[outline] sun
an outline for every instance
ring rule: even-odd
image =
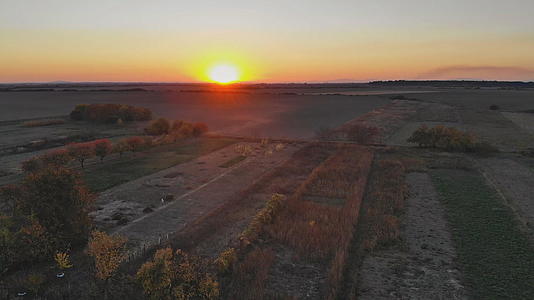
[[[239,80],[239,71],[237,67],[233,65],[227,64],[219,64],[214,66],[209,69],[209,79],[220,84],[227,84],[235,82]]]

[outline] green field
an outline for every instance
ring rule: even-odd
[[[510,209],[492,188],[487,185],[483,177],[479,174],[471,171],[449,170],[436,170],[431,173],[433,181],[446,208],[458,254],[459,262],[462,267],[468,287],[472,294],[472,299],[534,299],[534,248],[525,233],[521,231],[519,225]]]
[[[200,156],[228,146],[236,141],[229,138],[201,138],[190,141],[184,141],[169,145],[155,147],[142,152],[131,154],[125,154],[124,157],[116,160],[106,161],[102,164],[86,169],[84,173],[84,179],[92,191],[97,192],[105,190],[117,185],[142,177],[193,159]]]

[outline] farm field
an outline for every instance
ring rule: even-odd
[[[49,259],[36,263],[33,271],[13,268],[4,274],[0,291],[2,297],[27,289],[29,274],[48,273],[40,288],[30,292],[34,295],[87,299],[105,292],[110,298],[147,299],[147,288],[137,279],[138,271],[165,257],[179,249],[188,255],[198,275],[214,281],[219,299],[530,299],[534,292],[530,283],[534,277],[533,203],[530,198],[534,175],[534,136],[528,122],[534,105],[534,91],[415,87],[396,88],[272,88],[233,91],[195,90],[198,86],[185,87],[139,86],[152,91],[110,91],[0,92],[0,102],[9,103],[12,114],[0,115],[0,185],[20,182],[28,172],[21,170],[22,162],[36,156],[64,149],[66,144],[107,139],[115,146],[125,139],[151,140],[143,148],[86,159],[83,169],[75,159],[65,165],[78,173],[95,200],[89,213],[94,229],[125,240],[124,255],[107,288],[92,279],[95,267],[84,246],[69,248],[74,267],[67,269],[68,286],[54,277],[54,262]],[[179,136],[166,142],[164,136],[148,136],[143,129],[151,123],[146,121],[121,124],[101,124],[69,120],[66,116],[77,103],[123,103],[150,108],[157,117],[207,123],[210,131],[201,136]],[[458,151],[436,147],[420,147],[408,140],[421,125],[432,127],[442,125],[470,133],[475,140],[487,143],[488,151]],[[49,107],[23,108],[44,98]]]

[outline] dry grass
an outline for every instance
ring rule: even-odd
[[[242,236],[247,237],[245,243],[241,243],[237,252],[238,262],[234,264],[229,279],[229,284],[225,289],[232,299],[260,299],[268,297],[265,293],[265,282],[275,256],[274,251],[265,241],[271,241],[291,247],[297,254],[299,259],[318,261],[327,266],[328,278],[325,296],[330,299],[335,298],[343,277],[344,268],[355,227],[358,222],[360,207],[365,190],[368,176],[373,158],[373,152],[363,147],[351,146],[330,146],[327,150],[315,148],[303,149],[307,158],[311,153],[317,157],[334,152],[316,168],[307,170],[308,177],[292,194],[283,201],[277,201],[269,204],[256,216]],[[344,198],[344,204],[336,206],[323,204],[308,200],[308,196]],[[302,175],[302,166],[285,164],[285,168],[280,170],[278,175],[289,176],[296,174]],[[253,228],[253,234],[249,233]]]
[[[398,217],[404,206],[404,201],[407,196],[407,187],[404,180],[405,168],[402,163],[397,160],[389,160],[385,159],[377,162],[376,168],[369,184],[368,196],[371,200],[366,211],[366,224],[368,231],[363,242],[363,247],[367,250],[372,250],[381,245],[397,241],[400,235],[400,224]]]
[[[275,255],[273,250],[269,248],[266,249],[256,248],[255,249],[246,254],[241,261],[236,264],[230,285],[228,299],[263,299],[268,275],[270,268],[274,261]]]
[[[65,122],[65,120],[61,119],[48,119],[44,120],[41,120],[27,121],[23,123],[22,124],[23,127],[34,127],[47,126],[64,124]]]

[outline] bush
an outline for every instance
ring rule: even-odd
[[[171,127],[170,123],[167,119],[163,118],[159,118],[159,119],[152,121],[149,125],[149,126],[144,129],[145,133],[149,135],[161,135],[169,133]]]
[[[101,162],[102,162],[104,158],[112,152],[113,146],[112,148],[112,143],[107,139],[100,139],[102,140],[97,140],[93,142],[96,156],[100,157]]]
[[[123,121],[146,121],[152,119],[152,113],[149,109],[127,105],[117,104],[80,104],[75,106],[74,110],[70,114],[70,118],[74,120],[80,121],[82,120],[96,122],[117,123],[119,119]]]
[[[490,105],[489,108],[491,110],[498,110],[501,108],[497,105],[493,104],[494,105]]]
[[[452,127],[447,127],[439,125],[429,129],[427,126],[423,125],[415,131],[407,141],[411,143],[415,143],[420,147],[438,148],[449,151],[470,152],[475,152],[494,151],[496,149],[487,143],[477,142],[473,135],[462,131]]]
[[[149,299],[216,299],[219,295],[219,284],[207,270],[208,266],[206,262],[197,257],[190,256],[180,250],[173,253],[171,248],[157,250],[152,260],[143,264],[138,271],[136,277]]]

